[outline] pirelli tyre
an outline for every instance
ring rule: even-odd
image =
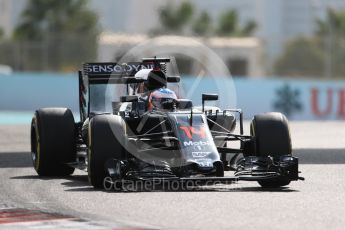
[[[103,188],[104,179],[108,176],[105,166],[106,161],[110,159],[114,159],[121,160],[125,158],[125,150],[124,146],[126,141],[126,125],[122,117],[115,115],[97,115],[90,120],[88,135],[88,175],[90,183],[96,188]]]
[[[254,116],[250,127],[251,135],[255,137],[255,142],[256,154],[259,156],[272,156],[279,159],[280,156],[292,154],[292,149],[290,133],[287,118],[283,114],[279,113],[275,113],[267,113]],[[288,185],[290,182],[290,180],[283,178],[275,178],[277,179],[257,181],[263,187],[279,187]]]
[[[76,145],[75,141],[76,137],[76,131],[73,114],[68,108],[44,108],[36,111],[32,120],[31,127],[31,148],[33,165],[39,176],[65,176],[70,175],[74,172],[74,168],[68,166],[66,163],[75,161],[76,151]]]

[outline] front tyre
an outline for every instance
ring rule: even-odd
[[[292,155],[292,149],[290,133],[287,118],[283,114],[279,113],[266,113],[264,114],[256,115],[252,121],[250,127],[251,135],[255,137],[256,146],[256,152],[257,156],[271,156],[276,159],[279,159],[280,156],[287,155]],[[276,178],[274,179],[257,181],[263,187],[279,187],[288,185],[290,182],[290,180],[285,178]]]
[[[126,139],[126,125],[122,117],[115,115],[98,115],[91,119],[89,126],[88,135],[89,135],[88,142],[88,175],[90,183],[96,188],[102,188],[103,186],[104,180],[108,175],[105,165],[106,161],[110,159],[114,159],[121,160],[125,158],[125,149],[124,147]]]
[[[76,131],[73,114],[69,109],[63,108],[44,108],[36,111],[32,120],[31,127],[31,148],[33,165],[39,176],[65,176],[70,175],[74,172],[74,168],[68,166],[66,163],[75,161],[76,151],[76,145],[75,141],[76,137]]]

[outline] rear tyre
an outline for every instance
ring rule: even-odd
[[[69,109],[63,108],[44,108],[36,111],[31,124],[31,148],[33,164],[34,167],[39,176],[65,176],[70,175],[74,172],[74,168],[68,166],[66,163],[75,161],[76,151],[76,145],[75,141],[76,137],[76,131],[73,114]]]
[[[125,123],[121,116],[114,115],[98,115],[91,119],[88,132],[89,136],[88,145],[89,145],[88,156],[88,175],[90,183],[96,188],[102,188],[103,186],[104,180],[108,175],[105,165],[106,161],[112,158],[114,159],[121,160],[125,158],[125,151],[124,147],[126,139],[126,132]]]
[[[289,128],[287,118],[283,114],[279,113],[267,113],[254,116],[254,118],[251,123],[251,135],[255,137],[255,143],[256,152],[257,156],[271,156],[274,158],[279,159],[280,156],[292,154],[292,148]],[[276,179],[257,181],[263,187],[279,187],[288,185],[290,182],[290,180],[283,178],[274,178]]]

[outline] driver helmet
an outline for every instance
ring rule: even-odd
[[[167,88],[160,88],[156,90],[152,91],[149,97],[149,110],[153,109],[153,108],[161,110],[171,110],[175,102],[176,104],[177,97],[174,91],[171,90]]]

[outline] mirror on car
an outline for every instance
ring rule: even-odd
[[[167,82],[172,83],[176,83],[180,82],[180,77],[178,76],[168,76],[167,78]]]
[[[202,101],[211,101],[218,100],[218,94],[202,94]]]
[[[138,96],[134,95],[129,95],[125,96],[121,96],[120,98],[120,102],[137,102],[138,100]]]
[[[213,101],[218,100],[218,94],[202,94],[202,110],[204,113],[205,101]]]

